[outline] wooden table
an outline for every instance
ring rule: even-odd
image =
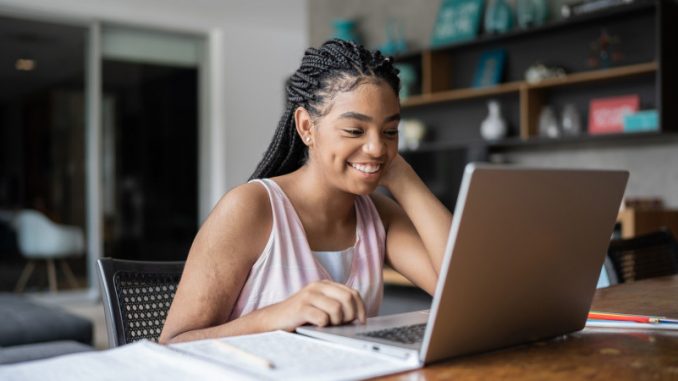
[[[615,330],[598,328],[585,330],[555,339],[484,354],[464,357],[432,365],[416,371],[386,377],[379,380],[463,380],[616,380],[678,380],[678,331],[638,330]],[[629,283],[598,290],[594,298],[592,309],[603,311],[650,314],[678,318],[678,275]]]

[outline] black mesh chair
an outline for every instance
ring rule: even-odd
[[[622,284],[648,278],[678,274],[678,244],[669,230],[665,229],[631,238],[611,240],[608,250],[608,254],[613,264],[619,280]]]
[[[108,258],[98,259],[98,271],[105,313],[109,343],[109,347],[115,347],[144,339],[157,341],[165,321],[165,317],[173,299],[184,267],[184,262],[155,262],[120,260]]]

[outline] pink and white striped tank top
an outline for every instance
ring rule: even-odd
[[[311,282],[332,279],[328,273],[311,252],[302,223],[290,201],[283,191],[272,179],[254,180],[263,185],[268,193],[272,210],[272,229],[267,243],[261,255],[254,264],[231,313],[229,321],[264,307],[285,300]],[[377,210],[369,196],[358,196],[355,203],[357,220],[356,239],[350,273],[344,285],[359,291],[364,302],[368,316],[376,316],[382,300],[383,292],[382,272],[385,249],[385,230]]]

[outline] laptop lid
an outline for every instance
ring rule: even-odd
[[[628,177],[627,171],[563,169],[531,169],[483,164],[468,164],[465,170],[439,279],[420,353],[420,360],[425,363],[460,355],[475,353],[557,336],[582,329],[585,324]]]

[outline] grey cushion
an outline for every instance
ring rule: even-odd
[[[74,341],[54,341],[54,342],[31,344],[0,348],[0,364],[8,364],[49,358],[60,355],[83,352],[95,350],[93,347]]]
[[[0,347],[5,347],[33,343],[66,340],[77,341],[86,344],[92,344],[92,323],[87,319],[67,312],[57,307],[47,306],[33,302],[25,297],[12,294],[2,293],[0,297]]]

